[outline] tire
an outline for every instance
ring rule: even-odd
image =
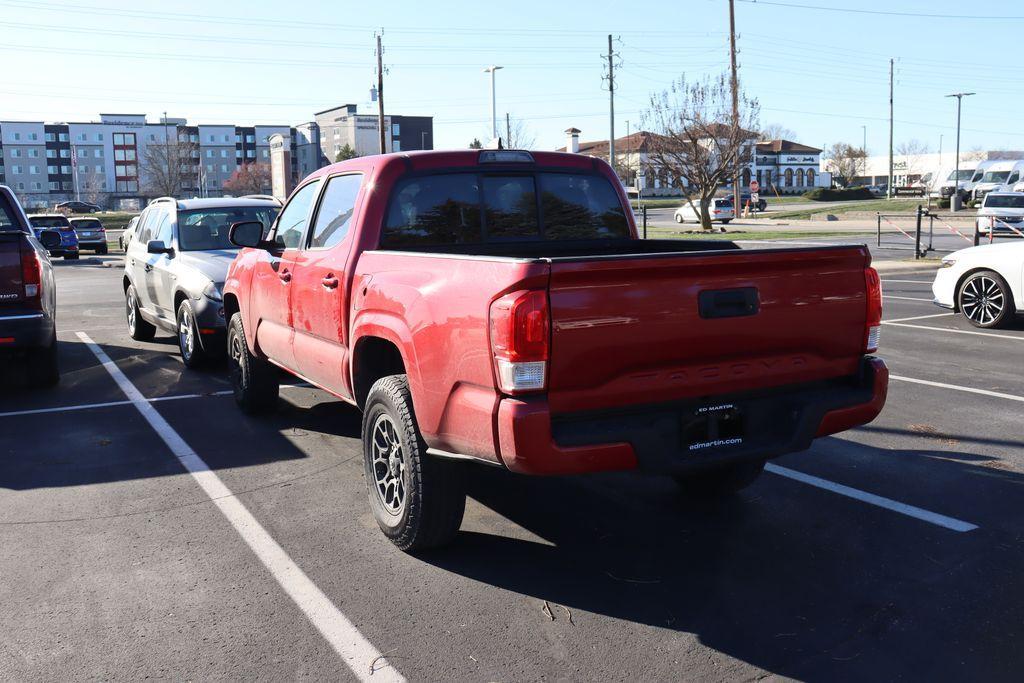
[[[681,491],[688,496],[699,498],[712,498],[723,497],[737,492],[753,483],[763,471],[766,461],[761,459],[743,461],[688,475],[678,475],[674,478]]]
[[[155,334],[155,326],[143,319],[139,310],[137,293],[134,285],[130,285],[125,293],[126,301],[126,318],[129,334],[132,339],[139,341],[148,341],[152,340]]]
[[[677,213],[674,216],[675,222],[680,223],[678,224],[683,224],[685,221],[682,215]]]
[[[96,253],[100,255],[107,255],[108,253],[108,246],[105,244],[98,247],[97,248]]]
[[[234,313],[228,326],[227,343],[229,374],[236,403],[246,414],[258,414],[272,411],[277,405],[279,393],[279,378],[277,368],[271,363],[252,354],[248,347],[240,313]]]
[[[176,315],[176,335],[180,352],[185,366],[191,369],[201,368],[210,365],[216,356],[205,348],[201,339],[193,307],[190,300],[184,299],[179,306]]]
[[[49,346],[30,350],[28,356],[28,366],[29,380],[33,385],[43,387],[52,387],[58,383],[60,377],[58,359],[56,334],[54,334]]]
[[[401,550],[411,552],[442,546],[452,541],[462,522],[466,497],[463,465],[429,456],[416,422],[406,375],[391,375],[378,380],[371,388],[365,405],[362,426],[365,477],[371,510],[383,533]]]
[[[721,221],[723,225],[726,225],[731,222],[732,219],[724,219]]]
[[[957,293],[957,301],[958,309],[973,326],[986,329],[1002,327],[1016,314],[1011,290],[1005,280],[997,273],[985,270],[974,273],[964,280]]]
[[[74,254],[65,254],[63,258],[65,260],[77,260],[80,258],[80,254],[76,253]]]

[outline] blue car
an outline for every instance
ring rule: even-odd
[[[54,256],[61,256],[66,260],[75,260],[79,258],[79,243],[77,235],[68,218],[62,214],[37,214],[28,217],[31,226],[37,238],[43,230],[57,230],[61,237],[61,244],[57,247],[49,249],[49,255]]]

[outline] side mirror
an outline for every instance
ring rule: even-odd
[[[228,236],[230,242],[240,247],[255,248],[267,248],[268,244],[263,238],[264,226],[262,222],[256,221],[245,221],[232,224],[229,229]]]
[[[54,249],[60,247],[62,240],[60,233],[54,230],[42,230],[38,236],[38,239],[42,246],[48,250]]]
[[[165,254],[169,255],[173,253],[173,249],[165,245],[163,241],[159,240],[152,240],[147,243],[147,252],[151,254]]]

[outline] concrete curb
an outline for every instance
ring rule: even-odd
[[[880,273],[907,272],[925,272],[937,270],[940,262],[931,260],[925,261],[910,261],[874,260],[871,265]]]

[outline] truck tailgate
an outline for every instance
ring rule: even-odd
[[[15,231],[0,231],[0,307],[9,306],[16,303],[20,303],[24,297],[24,293],[20,255],[20,246],[25,234]]]
[[[856,373],[863,353],[867,301],[864,270],[871,260],[864,247],[826,247],[801,249],[751,250],[552,260],[550,280],[552,339],[548,397],[553,413],[598,410],[722,394],[827,379]]]

